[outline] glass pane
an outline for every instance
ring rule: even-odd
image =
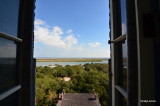
[[[119,92],[118,91],[119,100],[118,104],[117,102],[118,106],[127,106],[127,102],[128,102],[127,98],[126,98]]]
[[[9,34],[13,36],[17,36],[18,20],[18,16],[19,4],[19,0],[0,0],[0,32],[3,32]]]
[[[19,96],[19,92],[16,92],[12,94],[1,101],[0,102],[0,106],[19,106],[19,100],[18,102]]]
[[[128,55],[127,50],[127,40],[125,40],[122,44],[122,56],[123,68],[121,74],[122,81],[121,84],[123,85],[121,85],[127,92],[127,66],[128,60],[127,53]],[[120,0],[121,14],[121,33],[122,35],[127,34],[127,27],[126,22],[127,24],[126,15],[126,1],[124,0]]]
[[[126,24],[126,1],[124,0],[120,0],[121,4],[120,8],[121,6],[121,25],[122,35],[127,33]]]
[[[7,40],[2,38],[0,38],[0,93],[1,93],[17,84],[17,78],[16,63],[16,44],[12,41]]]
[[[122,55],[123,63],[122,76],[122,86],[126,91],[127,89],[127,69],[128,71],[127,66],[128,60],[127,53],[128,55],[127,50],[127,41],[126,39],[124,44],[122,44]]]
[[[127,100],[124,96],[123,98],[123,102],[122,100],[123,104],[123,106],[127,106]]]

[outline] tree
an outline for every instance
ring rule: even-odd
[[[83,65],[74,65],[72,66],[68,65],[64,67],[62,66],[56,65],[58,66],[54,68],[48,67],[37,67],[36,70],[36,105],[39,106],[47,105],[48,106],[52,106],[56,105],[58,98],[58,94],[62,92],[63,89],[65,89],[65,92],[72,93],[93,93],[93,89],[95,89],[96,93],[98,93],[99,99],[102,106],[107,106],[108,94],[108,85],[109,81],[108,74],[108,65],[106,64],[97,63],[95,64],[86,64],[82,66]],[[72,77],[70,81],[67,81],[67,82],[62,79],[62,77],[66,77],[68,76]]]

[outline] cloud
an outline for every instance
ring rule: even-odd
[[[95,42],[93,43],[89,43],[89,46],[93,47],[97,47],[101,45],[100,44],[99,42]]]
[[[68,34],[69,34],[73,32],[74,31],[70,29],[65,32]]]
[[[45,23],[45,22],[39,19],[36,19],[34,23],[36,26],[39,25],[44,25]]]
[[[44,44],[47,45],[59,48],[70,49],[76,49],[76,46],[78,42],[77,38],[76,38],[71,34],[64,37],[62,36],[63,34],[63,32],[61,28],[57,26],[54,26],[52,29],[47,26],[49,25],[45,24],[47,23],[41,20],[37,19],[35,21],[35,32],[34,30],[35,38],[35,42],[39,42]],[[68,32],[70,32],[73,30],[68,30]],[[79,48],[78,45],[77,48]]]
[[[63,32],[62,28],[58,27],[59,26],[48,27],[48,25],[45,21],[38,19],[36,19],[35,22],[35,29],[34,33],[35,33],[34,57],[110,57],[110,49],[108,48],[102,47],[98,47],[99,46],[101,45],[100,42],[91,42],[87,44],[90,45],[88,46],[87,47],[85,43],[80,43],[80,45],[77,38],[81,35],[76,35],[76,37],[71,33],[74,32],[70,29],[67,31],[65,31]],[[97,48],[96,49],[92,47],[95,47],[97,47]]]

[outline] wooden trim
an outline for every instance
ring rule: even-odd
[[[5,33],[1,32],[0,33],[0,37],[10,40],[21,43],[22,41],[22,39],[17,38]]]
[[[18,85],[14,87],[5,92],[1,94],[0,95],[0,101],[12,94],[17,91],[21,88],[21,85]]]

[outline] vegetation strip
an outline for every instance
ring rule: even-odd
[[[60,92],[61,94],[63,90],[64,89],[66,93],[96,93],[100,101],[101,105],[102,106],[109,106],[108,101],[109,95],[108,97],[109,89],[109,83],[108,64],[103,63],[99,63],[89,64],[87,63],[83,65],[72,65],[74,66],[67,65],[63,67],[64,66],[59,65],[53,68],[48,66],[42,67],[43,66],[36,67],[36,106],[56,106],[59,96]],[[64,80],[67,79],[69,80]]]

